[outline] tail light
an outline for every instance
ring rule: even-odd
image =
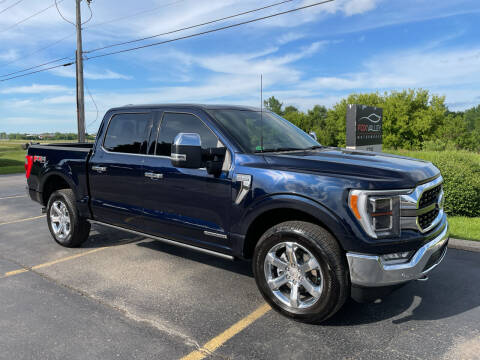
[[[26,155],[25,164],[24,163],[26,174],[26,175],[27,180],[30,176],[31,171],[33,163],[33,156],[29,155]]]

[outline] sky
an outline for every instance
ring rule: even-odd
[[[296,12],[201,36],[105,57],[88,59],[84,62],[86,115],[87,132],[95,133],[105,112],[112,107],[129,104],[193,102],[198,103],[227,103],[260,106],[260,74],[263,74],[263,97],[276,96],[282,103],[306,110],[317,104],[329,107],[352,93],[399,90],[410,88],[422,88],[445,97],[450,110],[462,110],[480,104],[480,0],[337,0],[332,2]],[[83,26],[83,49],[87,51],[111,44],[171,31],[275,3],[281,1],[217,0],[92,0],[92,19]],[[0,81],[0,132],[24,132],[31,133],[76,131],[75,66],[62,67],[7,81]],[[4,10],[19,0],[0,0],[0,80],[5,79],[7,74],[63,57],[74,58],[76,45],[75,27],[60,17],[55,6],[14,27],[15,23],[51,5],[54,1],[24,0],[8,10]],[[176,38],[260,17],[313,3],[319,0],[294,0],[282,5],[208,25],[106,50],[86,53],[87,58],[110,51]],[[75,14],[74,0],[62,0],[57,3],[64,18],[73,22]],[[90,13],[84,0],[81,15],[87,20]],[[73,61],[67,59],[49,66]]]

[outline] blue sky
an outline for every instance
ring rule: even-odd
[[[264,97],[273,95],[286,104],[291,104],[305,110],[317,103],[330,107],[349,93],[422,88],[444,96],[450,109],[461,110],[480,103],[480,0],[337,0],[332,3],[233,29],[137,51],[85,61],[86,84],[99,108],[98,116],[90,97],[86,91],[86,120],[88,132],[95,132],[104,112],[111,107],[134,103],[184,102],[249,104],[259,106],[259,77],[263,73]],[[145,0],[136,2],[120,0],[92,0],[93,17],[84,29],[84,50],[184,27],[273,3],[247,0]],[[76,131],[75,68],[70,66],[0,83],[0,131],[13,132]],[[75,46],[74,27],[60,18],[54,7],[14,28],[7,30],[12,24],[48,6],[49,2],[36,0],[25,0],[0,15],[0,75],[12,72],[64,56],[74,56]],[[298,0],[254,14],[180,33],[155,39],[159,41],[242,21],[315,2]],[[65,17],[74,20],[74,0],[64,0],[59,5]],[[44,51],[27,55],[64,37],[68,38]],[[5,0],[0,5],[0,11],[16,1]],[[83,15],[89,15],[84,3]]]

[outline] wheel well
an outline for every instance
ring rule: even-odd
[[[264,212],[253,221],[248,228],[244,244],[243,254],[246,259],[252,258],[255,247],[262,234],[274,225],[287,221],[292,221],[296,220],[300,221],[304,221],[317,224],[327,229],[318,219],[307,213],[299,210],[293,209],[283,208],[281,209],[275,209]]]
[[[57,175],[52,175],[52,176],[48,178],[46,183],[44,184],[42,196],[43,198],[43,204],[46,206],[51,195],[54,192],[61,189],[66,189],[70,188],[69,184],[61,177]]]

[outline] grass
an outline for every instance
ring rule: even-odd
[[[450,225],[450,237],[454,238],[459,239],[471,240],[480,241],[480,218],[456,217],[447,217]]]
[[[25,171],[24,167],[25,157],[26,151],[21,148],[21,142],[0,141],[0,174],[5,174],[20,173]]]
[[[4,140],[0,142],[0,175],[3,174],[21,173],[25,171],[24,167],[26,151],[22,149],[21,145],[27,143],[29,140]],[[35,142],[45,143],[64,142],[73,142],[68,140],[61,140],[39,141],[36,140]]]

